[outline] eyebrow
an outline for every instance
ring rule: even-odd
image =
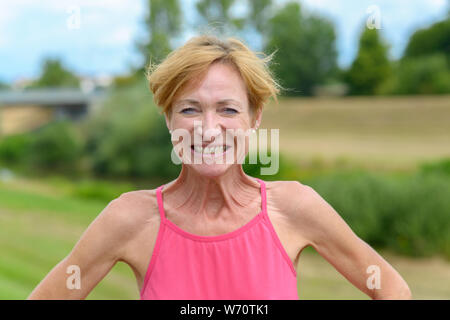
[[[200,104],[200,102],[194,99],[183,99],[181,100],[176,102],[175,104],[176,106],[180,104],[187,103],[188,103],[199,106]],[[234,99],[226,98],[228,99],[223,99],[216,102],[217,105],[222,105],[230,102],[235,104],[239,106],[241,106],[241,103]]]

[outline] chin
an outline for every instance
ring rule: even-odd
[[[217,177],[222,175],[226,173],[229,168],[233,165],[227,164],[209,164],[211,165],[205,164],[193,164],[189,166],[194,169],[199,175],[206,177]]]

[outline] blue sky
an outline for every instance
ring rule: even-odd
[[[145,0],[0,0],[0,80],[10,82],[23,78],[36,77],[39,73],[40,62],[45,55],[59,56],[68,67],[81,75],[89,76],[118,74],[126,72],[130,66],[139,63],[140,59],[133,44],[144,32],[142,21],[146,13]],[[400,56],[410,35],[418,28],[425,27],[447,16],[448,0],[299,0],[307,11],[320,14],[332,20],[335,24],[337,33],[338,61],[341,66],[348,66],[356,54],[358,38],[362,27],[369,16],[366,9],[375,4],[380,9],[381,31],[383,36],[391,46],[390,54],[394,59]],[[196,0],[180,0],[187,15],[191,17],[194,13],[193,5]],[[179,45],[194,33],[187,30],[174,44]],[[273,0],[281,7],[288,0]],[[242,0],[238,0],[236,10],[243,9]],[[79,20],[79,29],[74,27]]]

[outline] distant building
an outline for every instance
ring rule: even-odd
[[[32,89],[20,91],[12,90],[0,90],[0,135],[8,135],[30,131],[58,119],[67,119],[73,121],[78,121],[101,106],[101,101],[105,96],[104,91],[84,91],[77,89],[51,88],[43,89]]]

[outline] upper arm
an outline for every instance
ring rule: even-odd
[[[356,235],[336,211],[312,188],[294,181],[290,197],[293,201],[291,216],[295,227],[315,250],[331,264],[346,278],[354,285],[372,298],[381,297],[408,297],[410,293],[407,284],[388,262],[383,259],[374,249]],[[370,276],[374,274],[372,269],[368,269],[369,267],[380,271],[379,276],[380,284],[379,288],[369,288],[367,282]]]
[[[62,261],[58,263],[33,291],[27,299],[84,299],[95,286],[101,281],[117,262],[123,257],[127,243],[135,235],[138,223],[130,214],[133,196],[131,192],[123,194],[109,203],[89,226],[82,235],[70,253]],[[79,267],[81,289],[72,289],[68,288],[67,283],[68,279],[72,274],[69,268],[71,266]]]

